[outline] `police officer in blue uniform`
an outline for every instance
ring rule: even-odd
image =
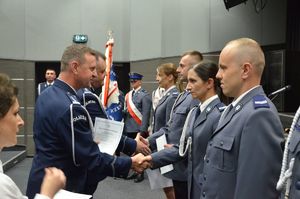
[[[152,104],[150,95],[146,90],[141,87],[143,75],[136,73],[129,73],[129,79],[131,84],[132,90],[126,94],[125,99],[125,103],[124,107],[126,107],[124,111],[124,129],[125,135],[131,138],[136,138],[137,133],[141,133],[142,136],[147,137],[148,135],[148,129],[150,120],[150,116]],[[128,179],[135,178],[134,182],[140,182],[145,178],[143,173],[139,175],[133,174]]]
[[[216,77],[220,80],[222,89],[224,94],[229,97],[233,97],[234,101],[225,109],[219,121],[217,128],[213,133],[208,144],[206,154],[204,160],[203,174],[200,180],[202,187],[200,197],[202,199],[207,198],[254,199],[278,198],[279,194],[276,190],[276,183],[279,175],[282,156],[283,130],[276,108],[273,104],[266,96],[260,84],[261,78],[265,64],[265,60],[263,52],[261,48],[257,42],[248,38],[240,38],[227,43],[221,52],[219,62],[219,70]]]
[[[295,199],[300,198],[300,164],[299,166],[300,160],[300,132],[300,107],[299,107],[293,119],[292,125],[289,131],[289,133],[285,144],[285,148],[281,171],[280,178],[277,184],[277,190],[281,191],[281,199]]]
[[[178,159],[178,147],[185,120],[188,114],[191,109],[199,104],[199,100],[193,100],[191,95],[189,91],[185,90],[177,98],[172,108],[170,119],[168,123],[165,127],[160,128],[157,132],[153,133],[148,139],[152,151],[156,151],[156,139],[164,134],[166,135],[167,143],[173,145],[170,147],[162,150],[151,154],[150,158],[154,169],[170,163],[171,162],[177,162],[173,164],[174,168],[173,170],[163,175],[173,180],[173,184],[175,192],[175,197],[182,199],[188,198],[187,177],[187,164],[186,160],[177,161]],[[185,86],[186,88],[188,70],[194,65],[200,62],[203,58],[201,53],[197,51],[191,51],[183,54],[178,67],[177,71],[179,75],[179,79]]]
[[[178,77],[178,75],[176,71],[177,67],[172,63],[166,63],[161,65],[157,68],[157,72],[156,79],[158,81],[159,87],[164,89],[164,92],[162,97],[157,104],[155,109],[153,113],[153,132],[157,131],[162,127],[166,126],[167,122],[169,121],[170,117],[171,110],[175,101],[179,94],[179,92],[176,86],[176,82]]]
[[[130,137],[135,138],[137,133],[139,132],[142,134],[147,135],[148,131],[150,116],[152,102],[151,104],[151,98],[149,94],[145,89],[141,87],[143,75],[136,73],[129,73],[129,78],[131,85],[133,89],[128,93],[127,94],[128,96],[131,92],[131,96],[129,96],[127,101],[125,96],[125,107],[126,105],[124,120],[124,131],[128,137]],[[136,108],[138,112],[140,112],[142,115],[141,123],[139,124],[133,116],[129,111],[129,107],[127,103],[128,103],[130,97],[132,98],[133,105],[132,109]]]
[[[53,85],[54,82],[56,78],[56,74],[55,70],[48,68],[45,73],[45,77],[46,81],[38,84],[38,95],[42,94],[40,93],[42,92],[47,88]]]
[[[95,118],[97,117],[101,118],[108,119],[106,112],[100,100],[99,95],[96,91],[103,85],[103,81],[105,76],[105,70],[106,66],[105,61],[105,56],[96,50],[95,52],[97,66],[96,64],[97,77],[92,78],[91,85],[90,89],[85,88],[77,90],[77,95],[80,102],[86,109],[90,115],[92,120],[93,124],[95,124]],[[127,137],[123,135],[117,148],[116,153],[122,152],[130,156],[134,153],[145,152],[142,150],[149,150],[148,147],[141,142],[135,140]],[[86,186],[86,190],[90,193],[94,193],[98,185],[98,180],[93,185],[89,179],[93,179],[93,176],[88,176],[87,180],[88,184]],[[104,174],[103,179],[107,176]]]
[[[202,184],[198,181],[201,179],[205,153],[207,144],[213,132],[216,128],[221,114],[225,107],[225,105],[219,100],[224,98],[224,97],[219,86],[219,82],[216,78],[218,67],[215,63],[206,60],[201,62],[193,67],[188,73],[188,83],[187,88],[191,93],[193,97],[199,99],[201,102],[198,107],[192,109],[189,114],[187,119],[185,122],[185,126],[181,136],[179,148],[179,155],[187,159],[188,161],[188,193],[189,199],[197,199],[200,195]]]
[[[34,132],[34,138],[36,150],[33,161],[28,181],[27,194],[28,198],[33,198],[35,194],[39,192],[44,172],[44,168],[53,166],[63,170],[67,178],[66,190],[80,193],[91,194],[86,188],[87,183],[94,184],[102,180],[104,175],[109,176],[126,177],[130,168],[132,168],[140,172],[147,166],[147,163],[138,164],[143,156],[142,154],[132,157],[115,157],[105,153],[100,152],[97,144],[93,140],[92,133],[93,125],[89,113],[79,102],[76,95],[76,90],[90,86],[90,79],[96,75],[96,60],[92,49],[84,45],[75,44],[66,48],[61,59],[61,73],[59,77],[55,82],[53,86],[44,91],[37,100],[35,109]],[[50,96],[52,100],[49,100]]]

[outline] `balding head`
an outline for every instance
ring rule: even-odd
[[[247,62],[248,62],[254,66],[255,71],[259,77],[261,77],[265,66],[265,59],[264,54],[260,46],[255,40],[248,38],[241,38],[239,39],[233,40],[226,44],[225,48],[222,50],[230,50],[234,53],[235,57],[234,56],[235,61],[241,65]]]
[[[254,87],[260,85],[261,78],[265,64],[265,60],[263,52],[261,48],[257,42],[251,39],[247,38],[241,38],[229,42],[223,49],[220,54],[219,63],[219,69],[216,77],[221,80],[221,87],[225,95],[229,97],[237,98],[245,92]]]

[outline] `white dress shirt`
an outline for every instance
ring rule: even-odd
[[[1,199],[28,199],[27,197],[22,194],[20,190],[10,177],[4,174],[3,171],[2,162],[0,159],[0,191]],[[34,199],[51,199],[48,197],[43,195],[37,194],[36,195]]]

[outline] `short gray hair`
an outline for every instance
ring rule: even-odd
[[[75,60],[81,63],[84,63],[85,61],[85,57],[84,59],[85,54],[90,54],[95,56],[95,51],[87,46],[86,45],[78,44],[74,44],[72,45],[67,47],[64,52],[61,59],[61,71],[65,71],[68,68],[69,62]]]

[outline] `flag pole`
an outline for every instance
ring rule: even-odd
[[[106,59],[106,72],[104,89],[103,102],[104,107],[107,108],[108,99],[110,79],[110,75],[112,63],[112,49],[114,42],[113,35],[112,37],[113,32],[114,31],[110,30],[106,33],[108,33],[108,40],[106,44],[106,49],[105,53]]]

